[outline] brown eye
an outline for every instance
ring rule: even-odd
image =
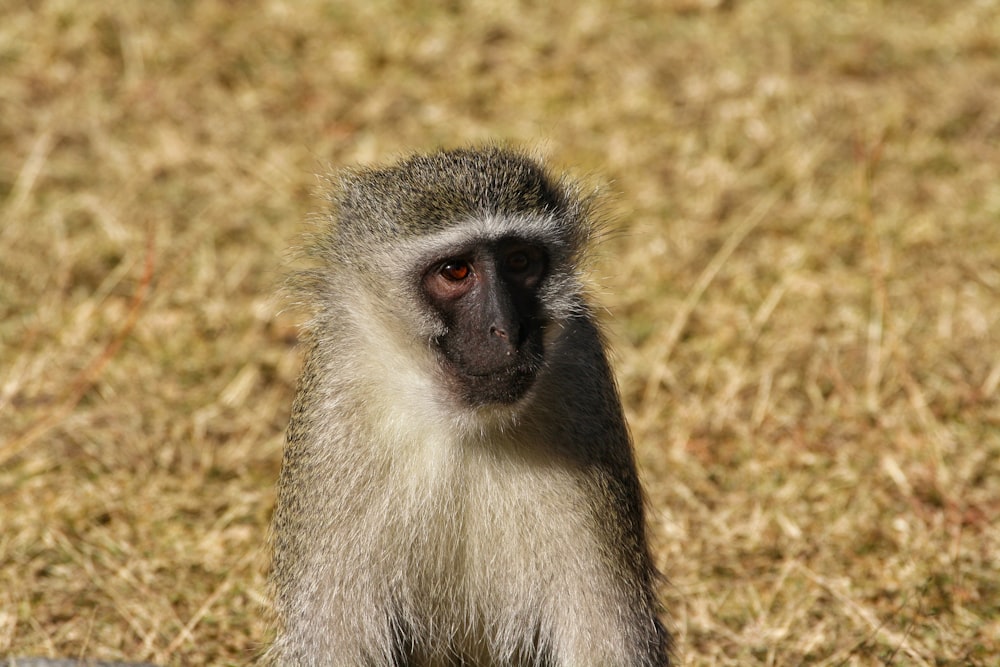
[[[471,272],[471,268],[468,263],[461,261],[449,261],[442,266],[440,273],[446,279],[457,282],[466,279]]]
[[[513,272],[521,272],[526,270],[530,264],[530,259],[526,253],[522,251],[514,251],[506,257],[506,265],[507,269]]]

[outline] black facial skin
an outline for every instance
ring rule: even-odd
[[[435,340],[449,375],[460,397],[469,405],[510,404],[520,399],[532,385],[543,359],[542,327],[537,289],[545,276],[547,259],[542,247],[515,239],[504,239],[497,242],[473,246],[467,251],[435,261],[423,276],[424,294],[446,325],[447,332]]]

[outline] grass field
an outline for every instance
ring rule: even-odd
[[[0,0],[0,654],[145,659],[168,665],[246,665],[268,639],[265,535],[296,372],[296,314],[275,295],[303,221],[321,209],[316,174],[350,163],[391,160],[410,151],[496,140],[530,148],[607,194],[606,213],[619,228],[602,246],[594,268],[650,503],[656,560],[670,580],[663,592],[682,665],[996,665],[1000,655],[1000,3],[996,0],[634,0],[622,2],[293,2]]]

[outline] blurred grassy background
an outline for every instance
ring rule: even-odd
[[[264,535],[298,363],[295,315],[273,296],[304,218],[319,209],[315,174],[342,164],[389,160],[409,151],[498,139],[536,149],[551,162],[613,193],[607,209],[622,231],[604,244],[595,274],[607,305],[620,378],[649,495],[657,561],[670,579],[663,592],[683,665],[988,665],[1000,652],[1000,3],[995,0],[629,0],[622,2],[296,2],[0,0],[0,653],[150,659],[172,665],[246,664],[267,640]]]

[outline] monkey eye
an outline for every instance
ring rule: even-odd
[[[545,255],[541,249],[532,245],[519,244],[510,248],[502,256],[502,271],[510,278],[527,287],[533,287],[541,277],[545,269]]]
[[[459,260],[449,260],[443,264],[440,270],[440,274],[449,281],[458,282],[466,279],[471,274],[471,267],[467,262]]]
[[[522,251],[516,251],[508,254],[505,260],[506,268],[513,272],[519,273],[525,271],[529,266],[531,261],[526,252]]]

